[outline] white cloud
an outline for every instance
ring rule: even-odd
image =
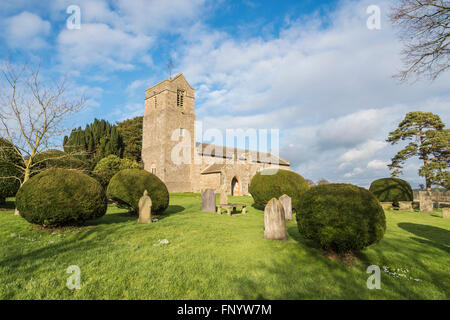
[[[321,126],[317,133],[320,144],[326,147],[341,147],[352,146],[363,142],[377,134],[390,115],[395,111],[394,108],[386,108],[382,109],[368,109],[362,110],[336,118],[329,119]]]
[[[348,163],[361,160],[367,159],[371,157],[378,151],[385,147],[386,147],[387,143],[383,141],[369,140],[355,148],[353,148],[345,152],[339,159],[344,163]]]
[[[323,18],[324,23],[331,22],[331,26],[325,27],[315,21],[295,21],[280,31],[280,36],[266,39],[258,38],[234,39],[227,34],[210,30],[199,25],[183,34],[187,42],[186,53],[182,55],[180,68],[195,87],[200,89],[196,92],[201,111],[205,115],[218,116],[250,113],[265,114],[274,110],[281,110],[287,108],[295,108],[295,112],[290,118],[306,121],[318,121],[325,118],[342,116],[363,109],[373,110],[392,106],[397,103],[421,103],[422,98],[449,91],[446,82],[450,81],[450,76],[445,76],[431,86],[422,82],[411,85],[398,85],[391,77],[401,63],[399,57],[400,45],[395,36],[395,32],[386,25],[381,31],[374,32],[367,29],[365,9],[369,1],[345,3],[338,11],[327,18]],[[361,115],[361,121],[372,116],[378,121],[383,114],[372,111]],[[367,135],[374,131],[376,124],[368,123],[370,127]]]
[[[155,40],[165,31],[164,37],[184,31],[189,24],[193,23],[194,19],[203,13],[204,0],[174,0],[170,1],[142,0],[129,1],[119,0],[114,1],[98,0],[81,0],[77,3],[81,11],[81,30],[71,30],[63,29],[57,37],[59,58],[63,66],[82,68],[93,67],[109,71],[122,70],[133,70],[137,64],[143,64],[147,66],[153,66],[153,60],[151,54],[151,50],[155,49]],[[59,0],[52,2],[52,15],[58,19],[64,19],[68,17],[65,13],[65,9],[72,4],[73,0]]]
[[[39,16],[29,12],[25,11],[17,15],[11,17],[4,20],[3,25],[3,31],[2,33],[9,47],[14,48],[20,48],[25,50],[30,49],[39,49],[47,46],[46,37],[50,34],[51,26],[49,22],[40,18]]]
[[[346,173],[345,172],[344,177],[347,178],[351,178],[363,172],[363,170],[361,168],[357,167],[355,168],[351,171],[352,172]]]
[[[134,68],[134,63],[142,57],[146,55],[146,52],[152,41],[150,37],[143,35],[135,35],[111,28],[107,24],[83,24],[80,30],[63,30],[59,35],[57,40],[59,50],[60,58],[64,64],[73,68],[88,66],[102,66],[112,70],[130,70]]]
[[[129,103],[131,104],[127,104],[123,107],[116,107],[108,117],[109,118],[113,119],[116,121],[122,121],[124,120],[133,118],[137,116],[143,116],[144,112],[144,104],[142,103]]]
[[[150,77],[150,78],[134,80],[127,86],[126,91],[128,94],[133,95],[137,93],[138,93],[141,98],[142,98],[142,94],[144,91],[155,83],[157,83],[157,81],[154,77]]]
[[[386,169],[389,162],[388,161],[384,161],[376,159],[374,159],[367,164],[367,168],[378,170]]]

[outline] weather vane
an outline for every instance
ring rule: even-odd
[[[173,64],[171,59],[170,59],[168,64],[167,65],[167,66],[169,70],[169,75],[170,75],[169,79],[173,78],[172,77],[172,74]]]

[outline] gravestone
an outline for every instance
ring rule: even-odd
[[[140,199],[138,204],[139,208],[139,214],[138,223],[152,223],[151,215],[151,211],[152,203],[151,199],[148,195],[148,194],[147,190],[145,190],[142,197]]]
[[[288,195],[284,194],[279,198],[279,200],[284,208],[285,218],[287,220],[292,220],[292,201],[290,197]]]
[[[228,204],[228,197],[226,191],[226,186],[222,186],[220,190],[219,203],[219,204],[223,205],[221,204]]]
[[[384,210],[392,210],[393,208],[393,203],[391,202],[380,202],[381,205]]]
[[[287,236],[285,220],[285,215],[283,206],[280,201],[273,197],[268,203],[265,208],[264,213],[264,238],[268,240],[287,240]]]
[[[449,219],[450,217],[450,208],[442,208],[443,218]]]
[[[412,202],[410,201],[399,201],[399,210],[408,211],[413,211],[412,204]]]
[[[202,211],[213,212],[215,212],[216,208],[216,197],[214,191],[211,189],[206,189],[201,193],[202,205]]]
[[[420,211],[423,212],[433,212],[433,203],[431,193],[430,193],[427,191],[419,191]]]

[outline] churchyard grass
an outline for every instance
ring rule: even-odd
[[[44,230],[34,227],[23,219],[13,215],[13,198],[0,213],[0,299],[450,299],[450,219],[443,219],[440,211],[430,213],[386,211],[387,231],[381,243],[369,247],[355,257],[341,259],[325,254],[316,246],[304,240],[299,234],[295,219],[287,222],[288,241],[264,241],[264,212],[252,206],[252,197],[230,197],[229,201],[249,204],[246,215],[227,216],[202,211],[200,194],[171,194],[169,210],[154,224],[137,224],[137,217],[129,215],[125,210],[110,205],[106,215],[79,228],[74,227],[51,230]],[[381,289],[369,290],[365,284],[369,276],[366,272],[368,265],[378,265],[381,269]],[[80,266],[81,273],[81,289],[70,290],[65,286],[69,275],[65,270],[72,265]],[[170,244],[159,244],[162,239],[167,239]]]

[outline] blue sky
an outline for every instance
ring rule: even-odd
[[[168,77],[167,61],[173,59],[175,73],[182,72],[196,90],[196,115],[206,128],[280,128],[280,155],[291,161],[292,168],[307,178],[317,180],[323,177],[329,180],[368,186],[372,180],[390,175],[385,165],[400,147],[387,145],[384,140],[408,111],[420,110],[436,112],[447,124],[450,116],[450,74],[444,74],[433,83],[425,80],[400,84],[391,77],[401,66],[400,55],[401,45],[387,19],[391,1],[236,1],[178,0],[167,1],[83,0],[17,1],[0,3],[0,25],[2,29],[0,59],[5,61],[9,54],[15,62],[43,63],[44,76],[52,79],[68,73],[72,92],[86,94],[89,98],[86,109],[72,120],[72,126],[83,126],[97,117],[113,122],[144,114],[144,89]],[[377,4],[381,10],[381,30],[369,30],[366,25],[368,5]],[[66,29],[67,10],[68,5],[78,5],[81,10],[81,30]],[[415,185],[423,181],[417,175],[418,161],[409,161],[403,177]]]

